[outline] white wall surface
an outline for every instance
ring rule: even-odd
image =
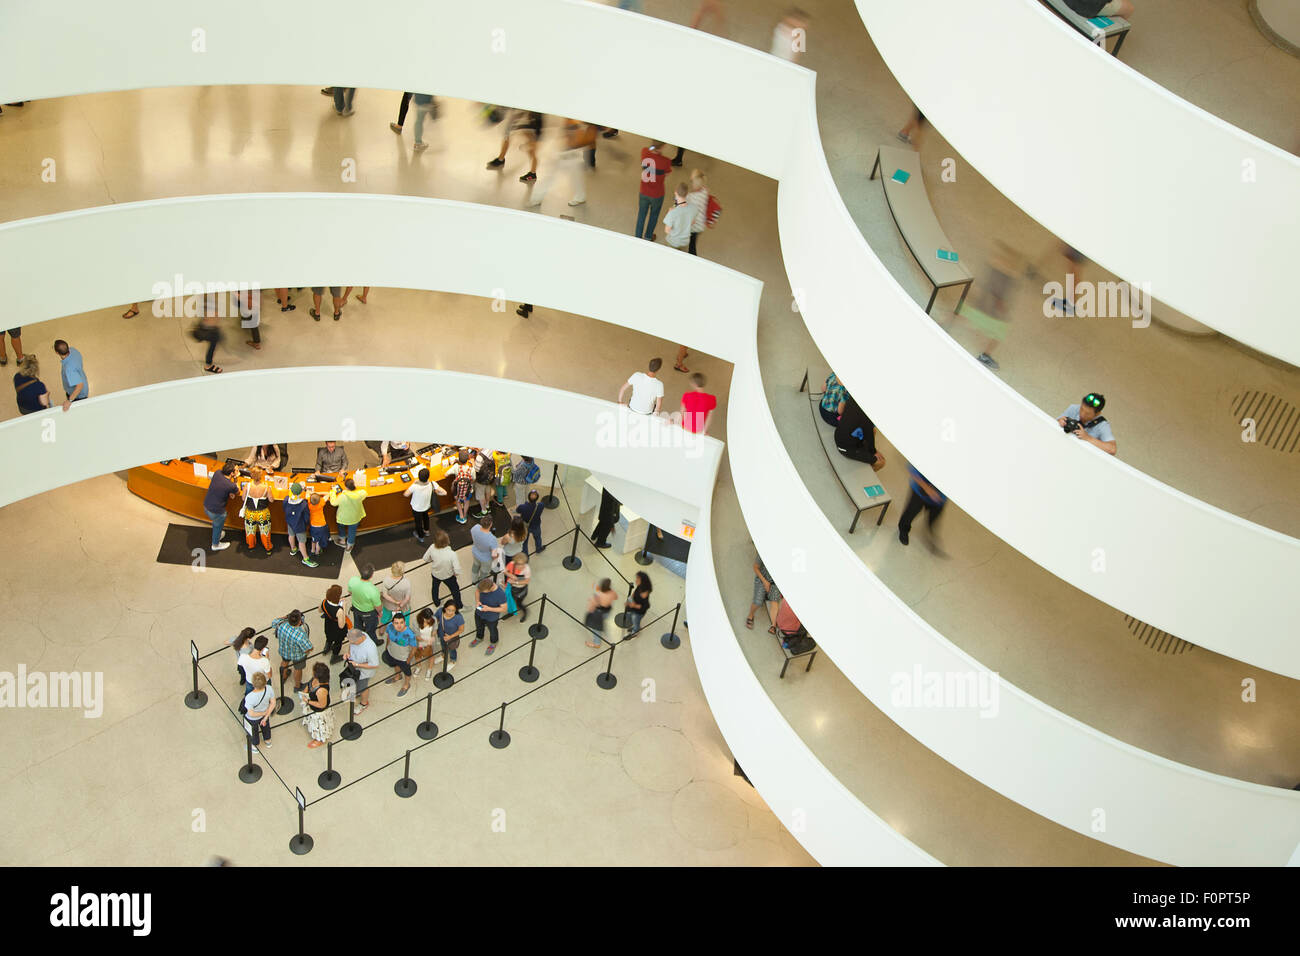
[[[1300,365],[1300,326],[1284,306],[1300,236],[1300,159],[1194,106],[1086,40],[1036,0],[1008,0],[995,6],[949,0],[854,0],[861,17],[883,59],[906,92],[961,156],[1030,216],[1127,282],[1149,282],[1154,297],[1251,347]],[[1160,22],[1144,18],[1140,3],[1132,32],[1160,31]]]
[[[1287,583],[1300,577],[1300,542],[1211,508],[1063,437],[1050,419],[985,371],[951,341],[895,283],[854,227],[830,179],[816,132],[812,74],[778,59],[676,25],[574,0],[501,0],[487,5],[452,0],[392,0],[383,17],[361,17],[343,0],[287,0],[271,5],[239,0],[213,6],[186,0],[143,0],[125,17],[121,8],[82,0],[55,5],[7,5],[0,12],[0,101],[102,90],[203,83],[344,83],[392,89],[424,89],[572,115],[666,139],[781,179],[778,217],[791,285],[804,293],[804,319],[823,353],[836,357],[837,372],[893,443],[978,521],[1054,574],[1112,605],[1185,640],[1289,676],[1300,676]],[[1190,315],[1272,354],[1300,361],[1300,328],[1285,309],[1246,307],[1258,294],[1283,302],[1289,263],[1275,262],[1289,232],[1274,230],[1279,210],[1294,210],[1299,169],[1282,155],[1258,156],[1260,175],[1240,217],[1212,228],[1181,229],[1143,247],[1185,269],[1194,292],[1179,297],[1160,287],[1155,293]],[[1238,165],[1244,134],[1208,117],[1192,151]],[[325,272],[336,249],[356,249],[333,228],[334,243],[303,242],[301,276]],[[1143,210],[1146,232],[1168,212],[1202,208],[1200,194],[1183,193],[1166,209],[1141,198],[1104,206]],[[45,251],[33,245],[20,257],[0,256],[0,279],[8,290],[32,285],[26,270]],[[78,258],[63,250],[58,286],[74,264],[109,279],[95,259],[114,256],[115,239]],[[646,50],[662,59],[692,63],[688,73],[654,72],[653,95],[628,96],[643,87]],[[250,22],[270,35],[295,37],[270,56],[245,56]],[[1186,300],[1218,302],[1204,275],[1233,275],[1231,316]],[[887,38],[898,13],[930,4],[871,4],[870,24]],[[1061,41],[1061,64],[1095,52],[1041,18],[1031,22]],[[1137,281],[1155,264],[1127,263],[1096,253],[1104,264]],[[1104,500],[1084,524],[1062,501]],[[928,374],[921,382],[905,362],[874,363],[879,354],[904,356]],[[376,262],[369,284],[393,284],[395,270]],[[1198,255],[1166,253],[1194,234]],[[19,248],[28,236],[0,235],[2,251]],[[943,441],[943,421],[956,420],[958,441]],[[360,284],[360,270],[344,267],[331,273]],[[1200,112],[1172,98],[1156,108]],[[193,31],[202,28],[206,52],[193,52]],[[1216,268],[1207,271],[1199,250],[1214,250]],[[681,340],[726,357],[693,334]],[[963,38],[988,68],[988,50]],[[948,128],[936,90],[934,121]],[[53,312],[25,298],[19,311]],[[608,316],[596,302],[572,310]],[[1141,149],[1125,165],[1142,171]],[[1108,571],[1092,571],[1100,548]],[[341,23],[348,24],[348,43],[337,43]],[[944,25],[964,12],[945,8]],[[276,233],[252,241],[279,245]],[[1283,266],[1261,275],[1258,263]],[[1124,72],[1135,88],[1148,82]],[[50,286],[29,293],[43,300]],[[899,73],[909,90],[915,77]]]
[[[982,674],[997,678],[931,627],[878,580],[857,557],[812,498],[789,457],[770,454],[781,441],[765,399],[755,357],[737,364],[728,409],[728,454],[735,488],[744,514],[770,516],[748,524],[751,536],[797,615],[840,670],[879,709],[934,752],[985,785],[1049,819],[1089,837],[1167,863],[1193,866],[1284,865],[1300,841],[1300,793],[1246,783],[1179,764],[1111,738],[1035,699],[1009,683],[998,681],[995,707],[920,707],[895,692],[916,682],[913,675]],[[1097,810],[1104,812],[1104,831],[1094,831]]]

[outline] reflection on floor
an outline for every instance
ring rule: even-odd
[[[287,863],[297,823],[293,800],[269,770],[251,787],[235,778],[245,752],[240,729],[211,690],[204,710],[187,711],[189,641],[212,650],[243,626],[318,603],[327,583],[293,576],[181,568],[152,560],[169,514],[130,495],[120,476],[107,475],[0,509],[4,540],[23,542],[25,577],[10,565],[1,585],[7,613],[0,621],[0,671],[103,671],[105,711],[97,720],[69,710],[6,709],[0,797],[15,825],[0,842],[6,861],[27,865],[195,865],[216,853],[244,866]],[[412,774],[420,789],[408,802],[393,795],[400,762],[308,809],[306,829],[317,841],[310,864],[461,864],[807,865],[813,862],[734,769],[699,686],[687,642],[671,653],[657,642],[662,627],[617,649],[613,691],[597,688],[595,661],[507,708],[511,747],[499,752],[487,744],[492,719],[468,727],[412,756]],[[446,731],[530,689],[515,676],[528,651],[503,656],[522,642],[523,625],[506,623],[496,657],[462,647],[457,686],[434,698],[433,718]],[[560,546],[536,559],[533,591],[580,615],[597,578],[611,573],[600,554],[607,554],[629,576],[636,563],[583,545],[577,573],[560,568]],[[334,765],[350,783],[422,742],[413,732],[424,706],[369,728],[360,741],[335,746]],[[325,754],[307,749],[305,732],[295,724],[276,730],[267,755],[285,782],[315,800]],[[546,619],[552,633],[536,649],[543,681],[587,658],[583,629],[552,609]],[[682,579],[653,565],[652,615],[682,599]],[[225,650],[204,662],[216,687],[234,703],[233,661]],[[396,686],[378,684],[362,723],[368,725],[397,709]],[[547,539],[572,526],[563,506],[543,519]],[[415,571],[414,601],[428,602],[430,578]],[[585,471],[569,469],[569,497],[576,502]],[[421,678],[412,691],[421,697],[434,688]],[[342,580],[355,572],[346,560]]]

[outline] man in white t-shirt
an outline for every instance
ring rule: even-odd
[[[628,389],[632,391],[628,404],[630,410],[639,414],[647,415],[659,413],[664,393],[663,382],[655,376],[662,365],[662,359],[654,358],[648,363],[648,373],[637,372],[633,374],[620,390],[617,401],[621,404]]]

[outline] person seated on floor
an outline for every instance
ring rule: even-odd
[[[1117,17],[1127,20],[1131,19],[1135,9],[1131,0],[1065,0],[1067,6],[1077,14],[1088,19],[1104,16],[1113,18]]]
[[[834,438],[837,450],[846,457],[871,464],[874,470],[878,471],[885,466],[885,458],[876,449],[874,424],[851,396],[846,396],[843,412],[835,429]]]

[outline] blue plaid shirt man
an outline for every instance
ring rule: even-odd
[[[305,659],[312,649],[309,637],[309,627],[306,621],[297,626],[290,624],[287,619],[279,618],[273,622],[274,631],[278,642],[278,651],[281,658],[287,661],[297,661]]]

